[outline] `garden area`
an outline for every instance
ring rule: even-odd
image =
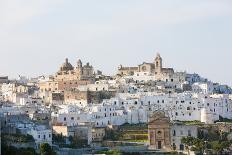
[[[54,144],[60,146],[58,147],[71,148],[81,148],[88,147],[88,142],[87,140],[79,139],[75,137],[66,137],[61,134],[53,134],[53,142]]]
[[[34,142],[34,138],[30,135],[16,134],[4,134],[0,135],[2,136],[2,141],[8,142],[19,143],[23,143]]]
[[[130,125],[132,124],[125,124],[121,126],[116,130],[112,130],[110,129],[106,130],[106,135],[104,139],[104,140],[119,141],[137,142],[147,142],[148,140],[148,129],[146,124]]]
[[[209,132],[205,133],[204,130],[200,130],[198,134],[198,138],[188,137],[186,137],[182,138],[181,142],[187,146],[186,149],[189,150],[197,152],[199,154],[203,154],[204,151],[210,152],[212,154],[227,154],[227,152],[229,149],[232,143],[232,141],[228,141],[227,137],[229,133],[221,132],[218,131],[213,129],[214,128],[208,127],[210,128],[204,128]]]

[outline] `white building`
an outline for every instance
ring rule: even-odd
[[[30,135],[32,135],[38,148],[39,148],[40,144],[43,143],[47,143],[51,145],[52,145],[52,130],[42,125],[38,126],[32,128],[29,128],[27,133]]]
[[[177,148],[175,149],[179,151],[184,151],[186,147],[185,146],[185,145],[181,143],[181,139],[185,137],[192,137],[197,138],[198,134],[198,130],[197,126],[191,125],[184,125],[180,123],[174,123],[171,128],[171,143],[173,148]]]
[[[161,110],[165,111],[166,115],[169,116],[172,121],[178,120],[181,121],[195,121],[195,120],[210,124],[217,120],[221,117],[231,119],[232,117],[232,102],[229,98],[229,95],[222,95],[214,94],[212,95],[191,93],[168,94],[151,92],[138,92],[134,94],[126,93],[120,93],[115,97],[108,100],[103,100],[102,104],[94,104],[86,106],[81,108],[77,106],[73,105],[66,106],[62,106],[58,113],[53,113],[53,120],[58,123],[70,125],[71,126],[79,124],[77,123],[90,122],[95,122],[95,127],[105,127],[109,125],[121,125],[125,123],[135,124],[147,122],[149,113],[157,110]]]
[[[194,83],[192,86],[192,91],[196,93],[197,93],[212,94],[214,91],[214,86],[212,82],[196,82],[198,83]]]

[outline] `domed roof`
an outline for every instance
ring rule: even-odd
[[[84,68],[92,68],[92,67],[88,61],[85,66],[84,64]]]
[[[62,70],[60,71],[66,71],[73,70],[73,65],[72,67],[71,63],[69,63],[67,58],[66,58],[64,63],[62,65],[60,69]]]

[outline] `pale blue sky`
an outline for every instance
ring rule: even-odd
[[[152,62],[157,52],[160,52],[166,67],[172,67],[178,71],[187,71],[191,73],[195,72],[214,81],[232,85],[232,5],[232,0],[120,0],[23,0],[0,0],[0,75],[7,75],[14,77],[19,74],[29,76],[35,76],[43,74],[47,75],[55,73],[67,56],[74,65],[79,57],[84,62],[89,61],[95,68],[101,70],[107,74],[111,74],[115,73],[119,64],[130,66],[144,62]]]

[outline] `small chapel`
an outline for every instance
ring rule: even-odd
[[[167,117],[166,117],[164,112],[160,111],[154,111],[150,116],[148,126],[149,148],[147,149],[152,150],[169,151],[171,150],[171,140],[170,129],[171,131],[170,119]]]

